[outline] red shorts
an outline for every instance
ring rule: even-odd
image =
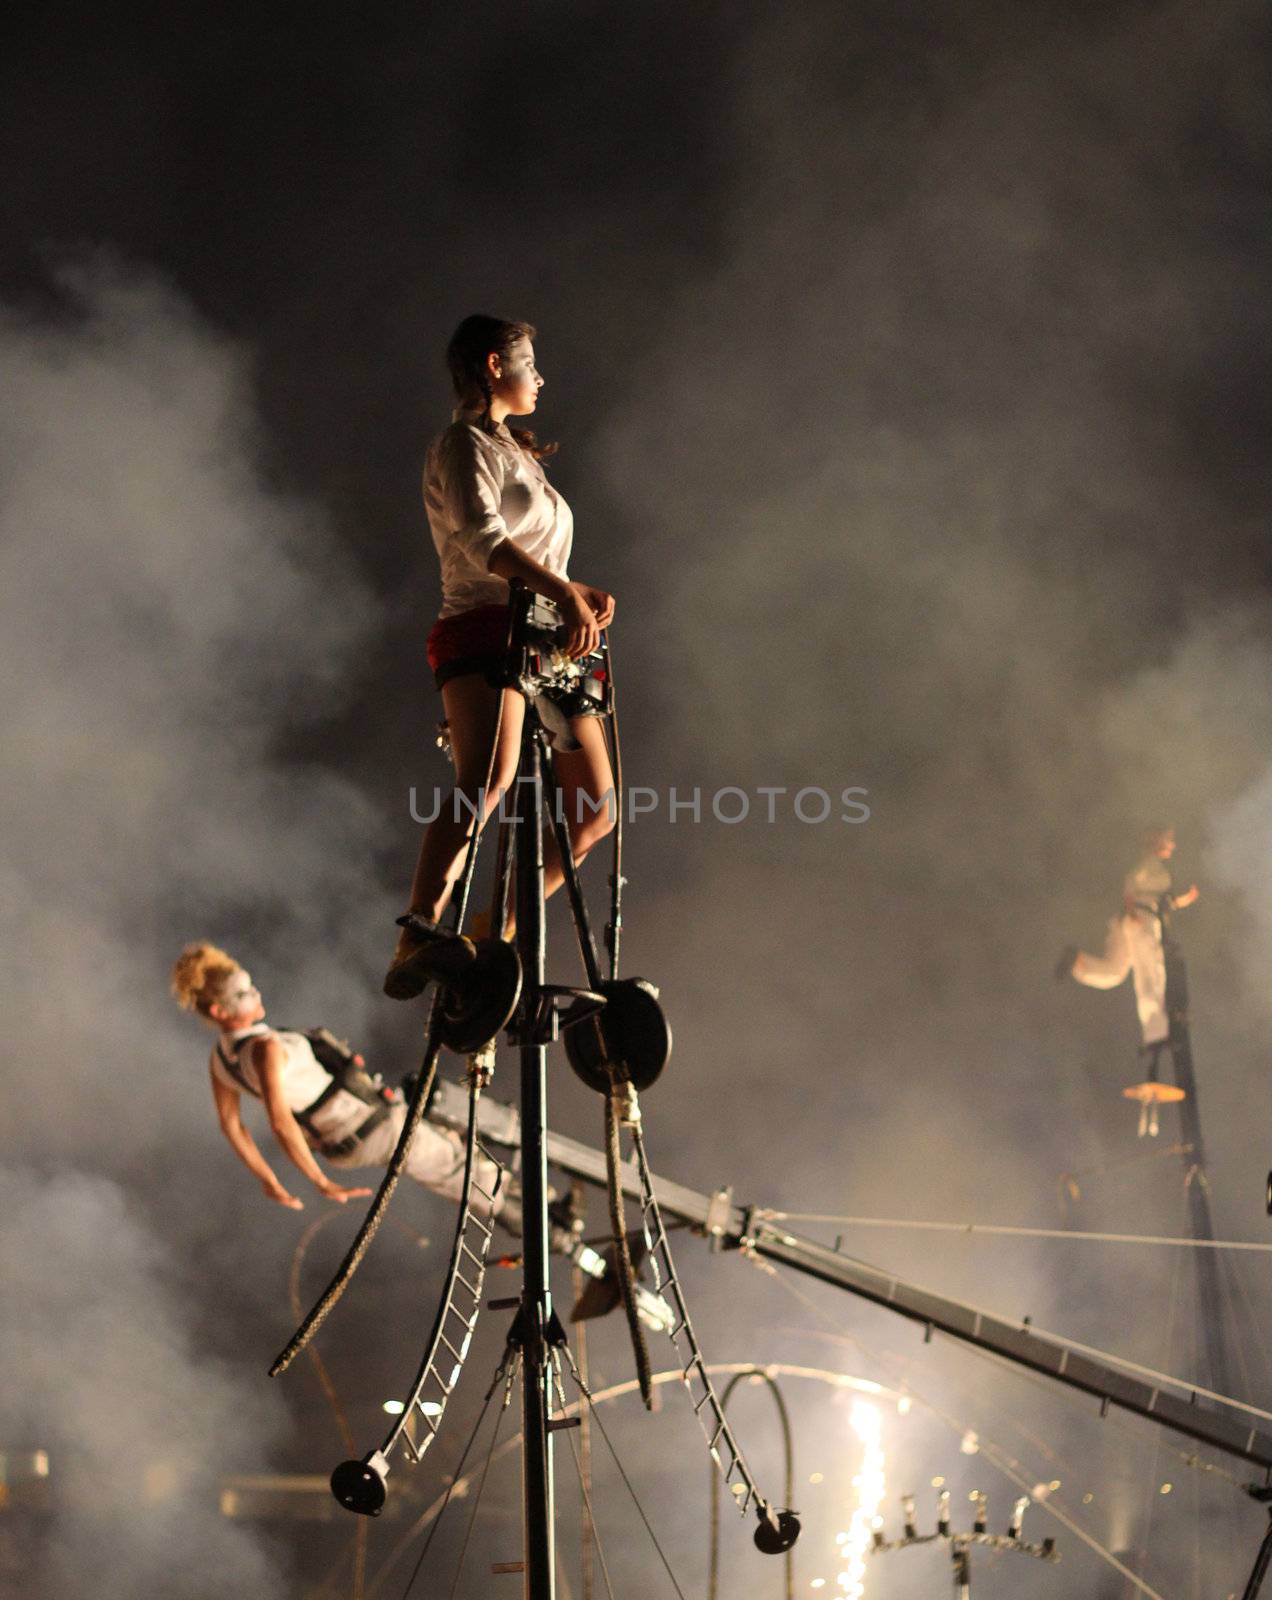
[[[439,670],[470,659],[474,661],[474,670],[483,670],[489,657],[502,658],[506,648],[509,619],[508,605],[493,604],[475,608],[438,620],[430,631],[427,641],[427,656],[429,665],[436,675]]]

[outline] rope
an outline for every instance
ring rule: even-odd
[[[584,1386],[567,1345],[566,1354],[572,1376],[587,1404],[616,1467],[641,1518],[679,1600],[686,1600],[660,1542],[610,1439],[590,1391]]]
[[[376,1235],[405,1166],[414,1135],[433,1086],[441,1044],[440,1034],[441,1010],[437,1002],[441,986],[435,985],[430,999],[426,1022],[425,1058],[415,1084],[399,1139],[379,1188],[353,1242],[330,1283],[269,1370],[271,1378],[280,1376],[311,1340],[343,1294]],[[480,833],[476,815],[472,817],[464,867],[454,901],[453,930],[457,937],[461,931],[474,872]],[[495,721],[483,792],[488,796],[497,758],[503,717],[504,695],[499,691]]]
[[[1267,1421],[1272,1421],[1272,1413],[1231,1396],[1204,1387],[1190,1380],[1167,1374],[1135,1362],[1127,1358],[1029,1323],[1027,1331],[1078,1353],[1085,1354],[1161,1385],[1169,1386],[1185,1391],[1194,1398],[1200,1396]],[[917,1285],[910,1285],[958,1307],[998,1322],[1011,1322],[999,1313],[970,1302],[953,1302]],[[852,1257],[852,1265],[891,1283],[896,1282],[889,1273]]]
[[[612,857],[610,922],[605,933],[609,956],[609,975],[611,982],[618,979],[622,927],[621,904],[624,879],[622,874],[623,818],[624,793],[612,645],[610,645],[607,630],[607,645],[610,699],[609,733],[611,742],[613,787],[616,811]]]
[[[398,1142],[377,1193],[350,1247],[328,1286],[270,1368],[270,1377],[278,1377],[308,1344],[342,1296],[381,1225],[390,1200],[405,1167],[411,1144],[434,1081],[441,1042],[435,1035],[439,1029],[441,1013],[437,1003],[438,991],[435,987],[430,1004],[427,1028],[425,1059],[414,1088]]]
[[[1058,1180],[1063,1192],[1071,1182],[1076,1184],[1077,1180],[1092,1177],[1100,1177],[1113,1172],[1121,1172],[1130,1167],[1173,1156],[1192,1153],[1192,1145],[1185,1142],[1176,1141],[1159,1148],[1146,1151],[1130,1156],[1081,1169],[1061,1173]]]
[[[379,1567],[367,1591],[367,1600],[374,1600],[409,1544],[444,1511],[448,1500],[454,1494],[464,1494],[469,1482],[457,1473],[446,1492],[430,1503],[410,1527],[403,1533]],[[875,1398],[892,1401],[902,1398],[902,1392],[870,1380],[851,1377],[840,1371],[776,1362],[767,1363],[764,1370],[775,1376],[802,1378],[860,1392]],[[638,1392],[638,1382],[632,1378],[592,1393],[591,1406],[605,1404]],[[684,1372],[678,1366],[652,1374],[653,1387],[684,1383]],[[706,1369],[716,1377],[752,1370],[752,1362],[740,1363],[714,1363]],[[500,1446],[493,1459],[497,1461],[521,1445],[521,1434],[517,1433]],[[586,1415],[585,1402],[580,1399],[562,1407],[562,1418]]]
[[[1143,1534],[1139,1542],[1137,1558],[1142,1565],[1146,1562],[1152,1534],[1153,1515],[1159,1495],[1156,1487],[1162,1443],[1162,1430],[1155,1430],[1150,1474],[1145,1489],[1145,1501],[1142,1519]],[[1180,1281],[1183,1265],[1183,1257],[1175,1256],[1167,1307],[1165,1331],[1161,1346],[1164,1362],[1173,1363],[1175,1351],[1175,1330],[1180,1308]],[[1196,1345],[1194,1341],[1193,1347],[1195,1359]]]
[[[585,1514],[585,1528],[590,1530],[590,1544],[585,1550],[594,1547],[600,1564],[605,1588],[610,1600],[614,1600],[614,1591],[599,1531],[595,1518],[590,1489],[590,1464],[585,1468],[580,1446],[576,1446],[572,1429],[566,1429],[566,1435],[579,1479]],[[560,1373],[559,1355],[553,1350],[553,1375],[559,1403],[563,1414],[569,1410]],[[591,1569],[590,1559],[584,1562],[584,1583],[586,1600],[591,1600]],[[589,1414],[583,1411],[580,1416],[581,1435]],[[583,1327],[580,1323],[580,1334]]]
[[[1044,1510],[1128,1581],[1137,1591],[1149,1600],[1164,1600],[1163,1596],[1123,1563],[1106,1547],[1084,1529],[1058,1506],[1053,1504],[1050,1496],[1047,1500],[1040,1502]],[[1031,1494],[1031,1486],[1023,1476],[1013,1472],[1000,1461],[994,1461],[995,1465],[1025,1492]],[[983,1453],[987,1442],[982,1436],[981,1444]]]
[[[608,1208],[615,1249],[616,1268],[622,1301],[631,1339],[641,1397],[646,1410],[652,1410],[651,1366],[648,1349],[638,1315],[634,1290],[634,1272],[626,1229],[626,1221],[621,1178],[621,1126],[618,1104],[620,1089],[612,1080],[610,1091],[605,1097],[605,1136]]]
[[[1149,1600],[1165,1600],[1162,1596],[1122,1563],[1115,1555],[1059,1508],[1050,1496],[1038,1504],[1098,1555]],[[758,1269],[763,1271],[816,1316],[835,1330],[837,1334],[863,1353],[869,1354],[862,1342],[843,1328],[772,1263],[756,1258],[749,1258]],[[981,1451],[999,1470],[1033,1499],[1033,1482],[1018,1470],[1018,1463],[978,1431]],[[968,1425],[949,1415],[906,1383],[906,1392],[961,1437],[968,1431]]]
[[[339,1215],[333,1210],[322,1214],[306,1228],[294,1251],[288,1278],[287,1293],[292,1314],[298,1323],[304,1314],[300,1296],[300,1281],[304,1260],[310,1245],[318,1233]],[[321,1388],[333,1413],[342,1442],[350,1457],[354,1454],[355,1446],[353,1436],[333,1382],[318,1349],[310,1349],[308,1353]]]
[[[448,1600],[454,1600],[463,1569],[473,1529],[484,1491],[491,1463],[494,1456],[500,1430],[510,1395],[506,1386],[504,1404],[500,1408],[482,1470],[472,1508],[465,1532]]]
[[[1049,1378],[1020,1366],[995,1352],[970,1345],[963,1345],[965,1353],[1031,1385],[1043,1393],[1065,1398],[1071,1406],[1083,1406],[1083,1398],[1079,1392],[1065,1386],[1057,1387]],[[1247,1476],[1239,1476],[1215,1462],[1203,1460],[1197,1452],[1184,1449],[1171,1441],[1169,1435],[1159,1431],[1159,1447],[1193,1470],[1218,1477],[1245,1494],[1250,1480]],[[1126,1415],[1114,1406],[1101,1421],[1103,1427],[1113,1426],[1124,1432],[1143,1436],[1136,1419]],[[1075,1470],[1042,1441],[1032,1437],[1031,1441],[1046,1458],[1063,1464],[1063,1470],[1071,1472]],[[1025,1432],[1017,1420],[1013,1418],[1014,1426]],[[1089,1416],[1089,1412],[1083,1408],[1083,1416]]]
[[[316,1236],[338,1213],[333,1210],[322,1214],[307,1227],[294,1250],[287,1285],[288,1299],[293,1317],[298,1321],[303,1314],[300,1292],[301,1273],[308,1247]],[[352,1432],[333,1381],[318,1349],[311,1346],[308,1354],[318,1382],[334,1416],[342,1442],[349,1456],[353,1456],[355,1448]],[[365,1583],[366,1552],[368,1531],[366,1518],[359,1517],[354,1531],[352,1600],[362,1600]]]
[[[593,1600],[594,1589],[593,1536],[595,1529],[586,1517],[580,1525],[582,1600]],[[584,1503],[588,1505],[592,1482],[590,1420],[585,1413],[580,1416],[578,1466]],[[587,1322],[577,1323],[575,1334],[578,1365],[585,1382],[590,1381]],[[583,1293],[586,1277],[576,1262],[571,1269],[573,1295],[576,1303]],[[583,1205],[583,1183],[576,1178],[571,1185],[571,1204],[576,1214],[581,1214]]]
[[[810,1222],[845,1226],[872,1227],[1030,1238],[1042,1238],[1125,1244],[1171,1246],[1186,1248],[1272,1253],[1272,1244],[1259,1242],[1199,1240],[1190,1237],[1160,1236],[1022,1227],[1016,1226],[830,1215],[761,1209],[755,1213],[760,1220]]]
[[[475,811],[471,817],[464,867],[453,897],[453,931],[458,936],[462,930],[470,890],[475,870],[477,849],[482,831]],[[497,695],[495,720],[486,770],[485,782],[478,796],[478,806],[484,808],[484,802],[488,801],[498,756],[504,709],[505,690],[500,688]],[[491,935],[497,938],[502,935],[502,926],[492,925]],[[505,650],[510,651],[513,625],[510,609],[509,638]]]
[[[483,1423],[493,1397],[501,1381],[505,1379],[512,1349],[507,1347],[484,1398],[479,1414],[462,1452],[459,1462],[432,1521],[432,1525],[403,1593],[404,1600],[413,1586],[438,1530],[451,1499],[457,1488],[463,1480],[462,1473],[469,1454]],[[371,1585],[370,1595],[374,1595],[379,1586],[380,1579],[396,1559],[397,1551]],[[412,1537],[417,1529],[413,1528],[406,1538]]]

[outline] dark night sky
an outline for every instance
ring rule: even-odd
[[[533,320],[548,385],[535,428],[564,443],[553,473],[578,519],[573,575],[613,589],[629,782],[870,789],[867,827],[647,822],[631,829],[628,967],[660,981],[678,1039],[673,1066],[645,1107],[656,1166],[692,1184],[807,1211],[1057,1225],[1056,1175],[1097,1169],[1074,1226],[1170,1235],[1185,1227],[1175,1168],[1141,1155],[1116,1091],[1135,1069],[1131,1002],[1050,983],[1060,944],[1096,941],[1144,823],[1172,817],[1203,898],[1187,924],[1203,1109],[1220,1236],[1263,1240],[1264,1096],[1272,951],[1272,737],[1268,14],[1256,4],[630,6],[551,0],[521,7],[41,9],[10,23],[0,98],[2,651],[11,813],[2,870],[12,1091],[0,1144],[21,1398],[0,1424],[0,1450],[48,1446],[67,1476],[30,1557],[0,1522],[0,1591],[50,1594],[307,1595],[349,1531],[272,1543],[210,1514],[222,1471],[327,1471],[339,1447],[306,1377],[271,1388],[260,1375],[290,1327],[282,1285],[303,1222],[266,1206],[220,1146],[201,1076],[202,1039],[162,992],[179,944],[206,935],[242,954],[282,1015],[352,1032],[392,1076],[413,1057],[416,1020],[378,1000],[378,980],[414,846],[406,786],[441,781],[422,643],[437,602],[436,565],[418,499],[423,448],[449,414],[441,351],[457,319],[474,309]],[[1189,1472],[1146,1425],[1096,1429],[1087,1412],[819,1291],[816,1304],[866,1347],[847,1354],[780,1288],[686,1240],[681,1249],[709,1356],[832,1364],[913,1389],[1002,1448],[1168,1600],[1240,1589],[1260,1515],[1216,1475]],[[870,1232],[847,1246],[936,1287],[1189,1377],[1198,1373],[1187,1265],[1139,1250],[1100,1254]],[[323,1345],[368,1447],[441,1263],[394,1234],[381,1243]],[[670,1403],[655,1423],[624,1414],[621,1443],[652,1493],[692,1592],[702,1593],[704,1462]],[[842,1415],[812,1389],[797,1398],[802,1474],[823,1469],[837,1494],[806,1487],[800,1585],[828,1576],[854,1464]],[[1013,1490],[932,1420],[888,1425],[889,1499],[943,1471],[1005,1504]],[[1002,1597],[1131,1592],[1038,1509],[1033,1532],[1061,1535],[1064,1567],[1004,1566],[978,1581]],[[872,1568],[870,1600],[947,1580],[916,1561]],[[170,1497],[140,1506],[118,1459],[173,1466]],[[595,1139],[598,1107],[561,1074],[553,1119]],[[481,1558],[504,1559],[516,1544],[511,1468]],[[446,1208],[412,1194],[400,1216],[439,1241]],[[616,1564],[630,1582],[646,1560],[635,1527],[615,1527]],[[1267,1359],[1250,1346],[1239,1395],[1268,1404]],[[602,1330],[595,1355],[606,1379],[627,1373],[619,1330]],[[316,1281],[355,1221],[343,1217],[313,1247]],[[735,1592],[773,1585],[730,1546]],[[404,1495],[435,1493],[440,1459]],[[755,1454],[776,1474],[762,1412]]]

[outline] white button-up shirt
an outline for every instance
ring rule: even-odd
[[[475,423],[476,413],[457,411],[451,426],[430,444],[423,479],[425,509],[441,565],[443,600],[440,617],[448,617],[483,605],[507,603],[509,583],[488,570],[487,562],[495,547],[506,539],[561,578],[566,577],[573,538],[573,516],[567,503],[546,478],[542,465],[518,445],[503,423],[489,434]]]

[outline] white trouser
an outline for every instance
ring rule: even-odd
[[[1085,985],[1100,989],[1111,989],[1122,983],[1128,974],[1132,975],[1143,1042],[1150,1045],[1164,1041],[1169,1035],[1169,1020],[1166,1005],[1166,971],[1159,919],[1149,912],[1114,917],[1109,922],[1103,956],[1096,956],[1083,951],[1078,954],[1073,969],[1074,978]]]
[[[462,1192],[465,1160],[465,1141],[458,1132],[438,1127],[423,1118],[415,1129],[405,1168],[406,1175],[443,1197],[457,1199]],[[353,1169],[369,1166],[387,1167],[397,1145],[407,1114],[407,1104],[400,1103],[345,1156],[327,1158],[333,1167]],[[478,1156],[474,1174],[475,1183],[488,1192],[493,1191],[497,1168],[493,1161]],[[496,1201],[496,1214],[502,1211],[510,1185],[506,1178]],[[480,1196],[473,1194],[474,1210],[481,1211],[483,1207]]]

